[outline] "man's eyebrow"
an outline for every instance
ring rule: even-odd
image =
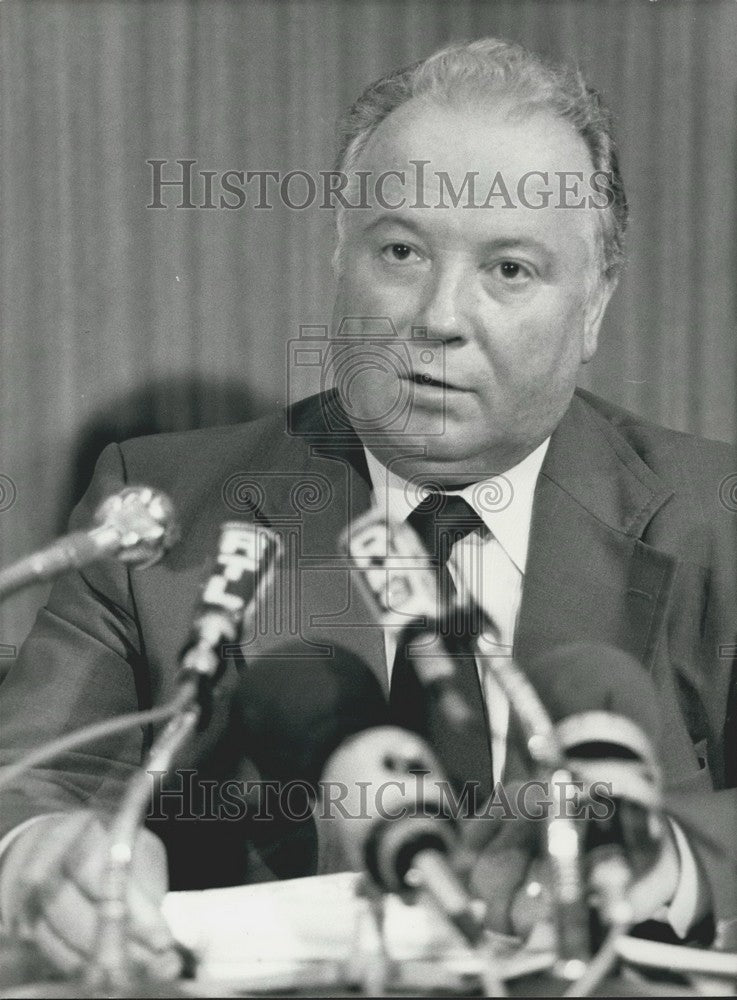
[[[556,256],[556,248],[553,246],[533,237],[521,236],[519,237],[500,237],[483,241],[480,248],[483,252],[512,252],[516,250],[531,250],[536,251],[548,257]]]
[[[420,228],[414,220],[398,211],[391,211],[383,212],[369,221],[364,228],[364,232],[371,232],[385,225],[400,226],[410,230],[415,233],[420,233]]]

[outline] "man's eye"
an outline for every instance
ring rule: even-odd
[[[404,243],[398,242],[389,244],[383,248],[382,253],[385,258],[391,261],[407,262],[415,252],[410,246]]]
[[[505,283],[512,284],[522,284],[529,280],[532,276],[531,271],[521,263],[513,260],[504,260],[495,265],[494,270],[502,279]]]

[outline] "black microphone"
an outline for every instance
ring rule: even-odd
[[[72,568],[80,568],[105,557],[112,556],[127,564],[145,568],[156,562],[176,543],[180,534],[172,503],[166,494],[147,486],[130,486],[104,500],[95,511],[92,528],[69,533],[45,548],[18,561],[0,573],[0,598],[29,585],[50,579]]]
[[[239,671],[240,679],[232,704],[233,720],[231,731],[236,732],[240,748],[255,764],[264,778],[271,780],[308,782],[314,789],[329,757],[346,738],[369,727],[384,725],[388,717],[387,703],[380,683],[366,663],[356,654],[340,646],[334,645],[329,655],[306,656],[304,646],[295,642],[245,664]]]
[[[388,708],[381,684],[359,656],[337,645],[308,656],[303,642],[294,641],[250,661],[247,657],[238,664],[238,681],[231,700],[231,713],[228,729],[228,751],[233,773],[246,779],[250,812],[254,816],[248,835],[275,874],[283,878],[299,877],[319,871],[345,870],[345,859],[332,821],[323,822],[314,810],[321,797],[319,779],[328,757],[347,737],[369,727],[386,723]],[[337,787],[334,794],[339,801],[344,793]]]
[[[461,637],[450,636],[448,627],[452,615],[464,612],[471,613],[471,608],[450,607],[439,592],[437,576],[430,564],[428,552],[417,534],[407,522],[389,522],[378,509],[372,509],[352,523],[344,533],[342,543],[360,573],[359,578],[364,594],[383,628],[394,633],[397,651],[406,647],[410,662],[418,683],[416,704],[412,706],[413,728],[421,734],[446,730],[451,736],[445,741],[444,767],[460,787],[466,778],[465,767],[464,738],[474,715],[465,692],[460,684],[457,657],[464,654],[471,655],[471,649],[463,649]],[[402,718],[402,725],[408,725],[408,718]],[[455,594],[456,604],[461,598]]]
[[[596,642],[578,642],[552,650],[530,666],[540,695],[556,725],[556,733],[576,777],[582,780],[595,795],[587,803],[592,820],[586,824],[583,847],[590,888],[597,897],[597,907],[606,923],[627,923],[626,889],[629,882],[645,873],[657,861],[663,841],[662,800],[662,779],[658,749],[662,742],[663,725],[656,688],[643,667],[624,651]]]
[[[224,658],[237,652],[247,630],[255,625],[258,614],[265,610],[265,597],[273,582],[277,560],[281,550],[279,536],[265,524],[233,521],[224,523],[221,528],[215,569],[204,584],[196,607],[190,636],[180,655],[180,681],[194,676],[215,680],[223,669]]]
[[[348,797],[334,818],[339,827],[347,857],[354,867],[366,870],[380,890],[407,895],[423,888],[434,904],[471,944],[478,944],[484,933],[483,922],[474,910],[472,899],[452,869],[450,861],[457,844],[456,824],[447,783],[436,759],[426,744],[417,734],[391,726],[383,726],[360,733],[347,740],[330,758],[323,773],[322,782],[329,787],[336,785],[348,790]]]
[[[656,747],[661,742],[664,724],[658,704],[657,691],[649,675],[638,661],[625,651],[606,644],[592,641],[577,641],[556,648],[543,654],[530,665],[530,673],[552,719],[556,722],[584,712],[601,711],[629,719],[636,724]],[[618,733],[608,730],[600,737],[605,744]]]

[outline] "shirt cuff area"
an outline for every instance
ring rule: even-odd
[[[663,919],[669,924],[676,935],[682,939],[686,937],[693,926],[707,914],[709,907],[709,895],[708,888],[701,874],[694,854],[683,831],[677,823],[668,819],[678,855],[679,867],[679,876],[676,890],[670,904],[663,908]]]

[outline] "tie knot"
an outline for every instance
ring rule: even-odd
[[[473,531],[485,527],[482,519],[463,497],[433,491],[428,493],[408,518],[408,522],[418,534],[431,555],[441,560],[441,565],[446,562],[454,544]]]

